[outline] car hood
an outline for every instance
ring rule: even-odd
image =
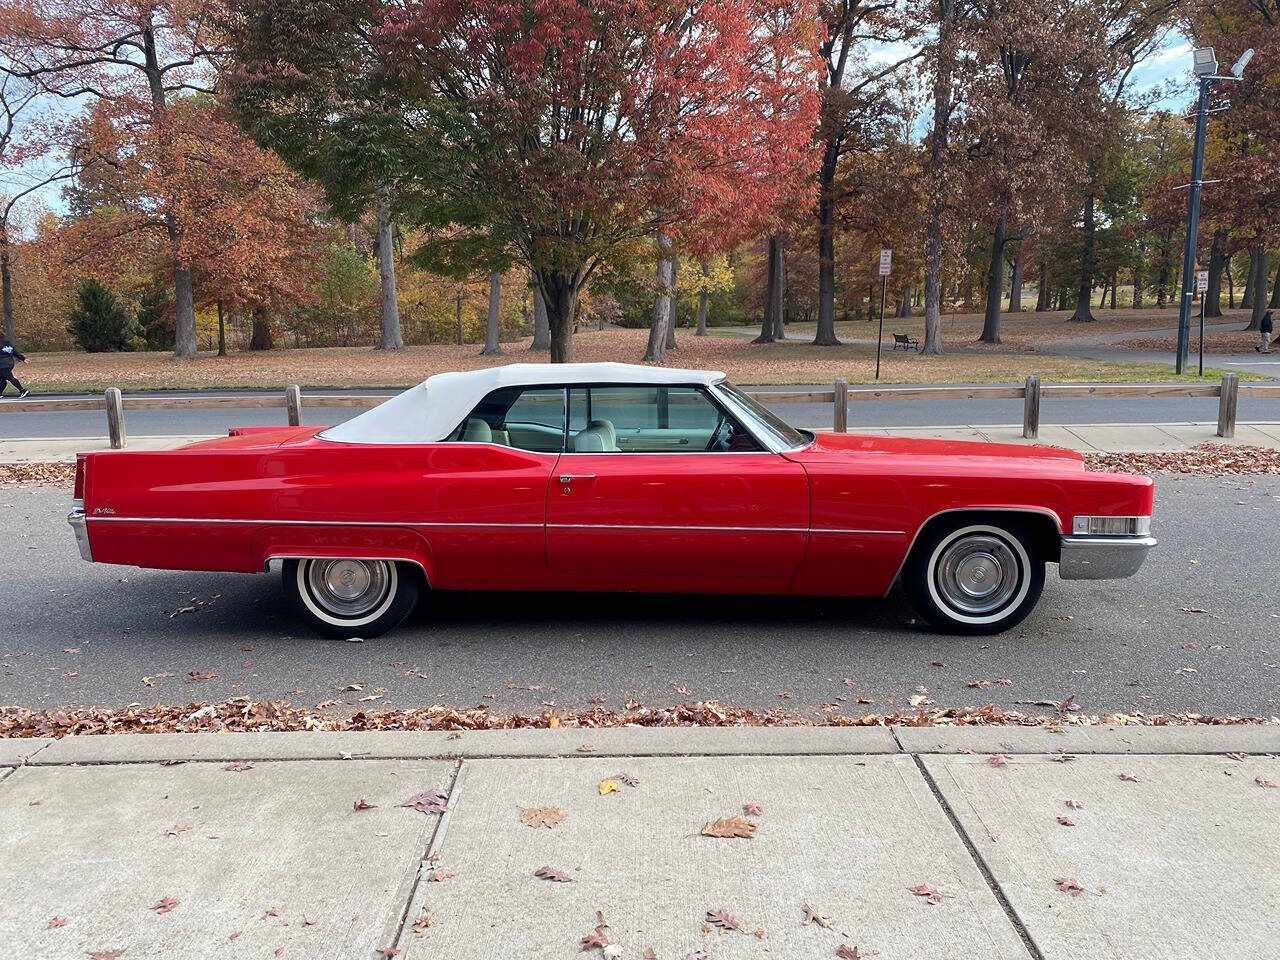
[[[1079,453],[1057,447],[908,437],[891,437],[857,434],[818,433],[811,444],[787,455],[800,462],[854,457],[890,455],[921,460],[946,460],[953,463],[959,458],[975,466],[987,465],[998,470],[1017,469],[1021,466],[1072,471],[1084,470],[1084,459]]]

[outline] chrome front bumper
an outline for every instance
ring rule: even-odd
[[[1134,537],[1107,537],[1063,536],[1061,540],[1061,552],[1059,566],[1061,579],[1076,580],[1120,579],[1132,576],[1139,570],[1149,550],[1157,544],[1156,538],[1150,536]]]
[[[76,507],[68,516],[68,522],[73,530],[81,557],[87,561],[93,561],[92,553],[88,533],[86,516],[82,508]]]

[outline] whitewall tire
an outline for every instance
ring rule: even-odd
[[[1016,520],[959,518],[936,524],[919,537],[903,571],[903,585],[917,610],[936,628],[961,634],[987,634],[1005,631],[1023,620],[1035,606],[1044,586],[1044,560],[1035,550],[1034,541]]]
[[[419,595],[420,575],[412,565],[391,560],[344,558],[304,558],[284,560],[282,572],[283,587],[294,608],[316,632],[328,636],[344,638],[377,636],[399,625],[416,605]]]

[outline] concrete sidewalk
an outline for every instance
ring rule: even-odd
[[[1225,441],[1216,436],[1216,423],[1203,422],[1136,424],[1128,423],[1056,425],[1041,425],[1039,440],[1023,440],[1021,425],[1000,425],[919,426],[888,428],[856,427],[849,432],[880,436],[904,436],[1007,443],[1051,445],[1086,452],[1162,452],[1186,450],[1205,442],[1225,442],[1280,449],[1280,422],[1238,423],[1235,439]],[[76,453],[109,450],[106,437],[55,437],[42,438],[0,439],[0,463],[72,462]],[[142,436],[128,440],[128,450],[165,450],[198,440],[209,439],[207,435],[184,436]]]
[[[597,931],[610,947],[590,947],[586,955],[660,960],[847,957],[962,958],[1230,958],[1271,956],[1280,948],[1279,789],[1280,726],[1067,728],[575,729],[445,733],[179,734],[0,742],[0,940],[11,957],[236,958],[574,958]],[[756,826],[750,838],[705,837],[704,824],[736,815]],[[544,866],[571,878],[563,883],[534,876]],[[417,810],[402,804],[429,791],[441,791]]]

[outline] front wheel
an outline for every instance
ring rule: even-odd
[[[399,625],[413,609],[419,597],[419,581],[416,571],[410,565],[389,560],[333,558],[284,560],[282,575],[284,589],[292,604],[315,631],[323,635],[341,638],[377,636]]]
[[[935,627],[961,634],[992,634],[1008,629],[1022,621],[1035,605],[1044,587],[1044,559],[1036,553],[1033,540],[1016,522],[956,520],[927,531],[916,544],[903,572],[903,585],[917,610]]]

